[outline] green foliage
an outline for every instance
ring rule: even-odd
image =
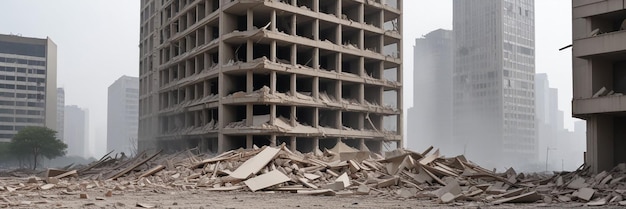
[[[17,157],[22,159],[26,157],[32,157],[33,162],[33,169],[36,169],[38,158],[45,157],[49,159],[65,155],[67,147],[67,145],[60,140],[56,138],[56,131],[45,127],[26,127],[17,133],[12,140],[9,147],[12,154]]]

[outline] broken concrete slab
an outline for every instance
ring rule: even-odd
[[[586,201],[590,201],[592,197],[595,192],[595,190],[590,188],[581,188],[577,191],[577,195],[576,196],[581,199]]]
[[[369,194],[371,189],[367,185],[363,184],[361,184],[357,189],[356,194],[361,195],[367,195]]]
[[[249,176],[258,172],[264,167],[273,159],[277,156],[281,149],[279,148],[265,147],[262,151],[239,166],[236,170],[232,172],[229,176],[236,179],[247,179]]]
[[[343,182],[342,182],[339,181],[335,182],[328,184],[322,186],[322,188],[326,189],[330,189],[336,191],[343,190],[345,189],[344,184]]]
[[[350,180],[350,179],[347,174],[348,173],[344,173],[342,174],[334,181],[338,182],[342,182],[344,187],[345,188],[349,187],[351,185]]]
[[[244,183],[252,192],[262,189],[292,180],[289,177],[277,170],[273,170],[273,171],[260,175],[256,177],[250,178],[248,180],[244,181]]]
[[[456,196],[462,193],[462,190],[459,184],[455,179],[452,179],[448,181],[447,185],[435,191],[434,194],[439,198],[445,194],[446,193],[450,193],[454,196]]]

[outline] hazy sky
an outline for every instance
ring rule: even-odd
[[[90,140],[99,141],[98,147],[103,146],[106,140],[106,121],[107,87],[122,75],[138,76],[139,38],[139,0],[2,0],[0,12],[0,34],[19,34],[23,36],[44,38],[49,36],[58,46],[58,86],[65,88],[65,104],[78,106],[89,109]],[[564,110],[567,118],[571,115],[571,50],[558,51],[558,49],[571,43],[571,0],[535,0],[536,46],[536,72],[548,73],[551,87],[559,88],[559,109]],[[405,92],[405,109],[412,106],[413,46],[417,38],[439,28],[452,29],[452,0],[404,0],[404,31],[403,36]],[[573,130],[572,119],[566,119],[565,126]],[[103,149],[97,155],[103,154]]]

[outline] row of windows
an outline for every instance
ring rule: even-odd
[[[41,111],[37,110],[30,110],[14,109],[0,108],[0,114],[9,114],[26,115],[41,115]]]
[[[43,119],[39,118],[31,118],[9,117],[0,117],[0,122],[13,122],[30,123],[43,123]]]
[[[24,81],[41,83],[45,82],[45,79],[43,78],[37,78],[20,76],[16,76],[0,75],[0,80],[17,81]]]
[[[20,106],[37,107],[44,107],[44,103],[40,102],[33,102],[9,101],[4,101],[0,100],[0,105],[13,106]]]
[[[10,130],[10,131],[12,130],[19,131],[26,127],[27,126],[14,126],[0,125],[0,130]]]
[[[28,72],[30,74],[36,73],[37,74],[45,74],[45,70],[37,69],[30,69],[15,67],[8,67],[0,66],[0,71],[9,72],[13,72],[24,73]]]
[[[10,139],[14,137],[14,134],[0,134],[0,138],[6,138]]]
[[[4,92],[0,92],[0,97],[18,98],[38,99],[43,99],[43,95],[41,94],[32,94],[20,93]]]
[[[26,59],[10,58],[0,57],[0,62],[11,63],[23,64],[28,65],[41,66],[45,66],[46,64],[46,62],[45,61],[27,60]]]
[[[45,89],[44,87],[30,86],[22,85],[4,84],[0,84],[0,88],[3,89],[10,89],[25,90],[40,91],[44,91]]]

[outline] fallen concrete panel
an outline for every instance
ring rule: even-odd
[[[244,182],[252,192],[262,189],[292,180],[289,177],[277,170],[275,170],[268,173],[255,177],[249,179],[245,181]]]
[[[265,147],[262,151],[250,159],[245,162],[229,175],[231,177],[237,179],[247,179],[249,176],[258,172],[264,167],[273,159],[277,156],[280,151],[280,148]]]

